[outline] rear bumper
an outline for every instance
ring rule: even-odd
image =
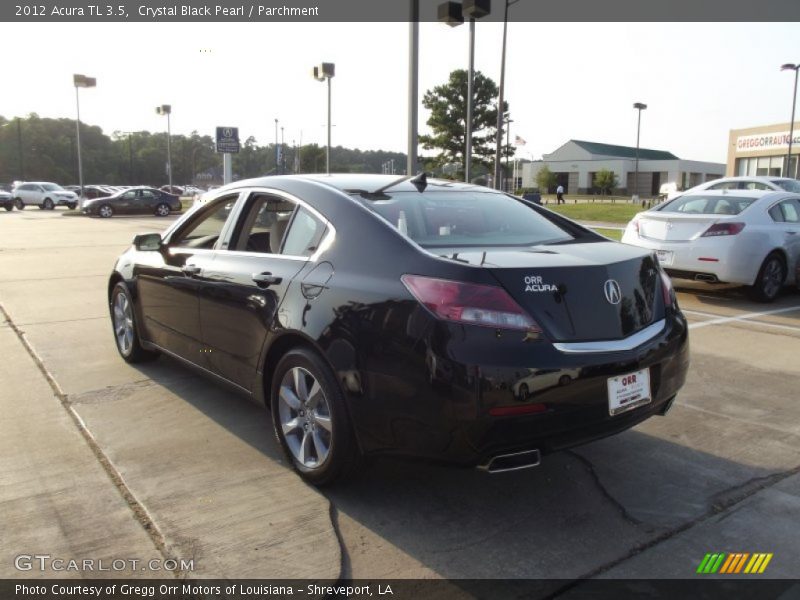
[[[663,331],[633,350],[601,353],[565,354],[546,342],[534,343],[523,353],[516,343],[515,351],[509,352],[487,340],[483,365],[444,358],[466,354],[449,343],[438,352],[428,349],[425,363],[402,379],[390,373],[371,372],[368,376],[369,397],[352,401],[351,411],[363,450],[368,453],[401,454],[468,466],[484,464],[497,455],[513,452],[536,449],[545,454],[585,443],[623,431],[656,414],[664,412],[684,383],[689,363],[688,333],[685,319],[678,313],[670,316]],[[609,377],[635,372],[646,368],[650,370],[652,400],[648,404],[614,416],[609,415],[607,383]],[[492,410],[519,409],[534,408],[539,412],[494,417]],[[537,385],[531,372],[545,373]]]

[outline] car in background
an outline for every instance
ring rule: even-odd
[[[737,176],[733,177],[725,177],[706,182],[694,187],[686,191],[723,190],[761,190],[784,191],[796,193],[800,193],[800,181],[791,178],[783,177],[755,176]]]
[[[183,187],[172,185],[174,186],[164,185],[159,188],[160,191],[175,195],[179,197],[184,195],[185,191]]]
[[[360,455],[394,454],[448,462],[499,472],[537,466],[542,455],[621,432],[655,415],[665,415],[685,380],[689,362],[688,325],[678,306],[671,283],[652,252],[613,242],[551,211],[489,188],[417,176],[347,174],[278,176],[240,181],[215,191],[163,232],[139,234],[114,267],[106,286],[113,337],[122,360],[134,363],[169,354],[271,408],[274,434],[293,467],[310,482],[324,485],[357,468]],[[522,385],[533,369],[553,370],[522,399]]]
[[[15,206],[22,211],[26,206],[35,205],[42,209],[52,210],[57,206],[67,206],[70,210],[75,209],[78,205],[79,200],[78,195],[71,191],[65,189],[57,184],[49,182],[23,182],[15,187],[13,193]]]
[[[14,206],[13,197],[11,191],[13,186],[6,184],[0,184],[0,205],[7,211],[12,211]]]
[[[182,208],[180,199],[176,196],[154,188],[142,187],[135,187],[117,192],[109,196],[84,201],[82,209],[85,214],[107,218],[111,217],[116,214],[152,214],[163,217],[175,212],[180,212]]]
[[[653,209],[638,213],[627,225],[621,242],[655,251],[661,265],[671,277],[715,284],[728,283],[748,286],[750,294],[756,301],[769,302],[775,300],[784,284],[796,282],[798,261],[800,257],[800,194],[787,191],[745,190],[692,190]]]

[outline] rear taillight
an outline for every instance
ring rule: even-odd
[[[665,307],[672,307],[675,303],[675,292],[670,278],[664,270],[660,270],[662,294]]]
[[[496,328],[521,330],[529,332],[541,332],[541,328],[511,297],[504,289],[496,286],[474,284],[414,275],[403,275],[401,280],[414,297],[437,317],[446,320],[463,323]]]
[[[739,222],[726,222],[722,223],[717,223],[713,225],[703,233],[701,237],[709,237],[720,236],[735,235],[741,232],[745,228],[745,223]]]

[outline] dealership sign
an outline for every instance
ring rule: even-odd
[[[740,136],[737,138],[736,147],[737,151],[765,151],[781,149],[784,150],[788,149],[790,133],[786,132],[778,132],[766,134]],[[800,145],[800,133],[794,132],[792,145]]]

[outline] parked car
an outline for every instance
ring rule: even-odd
[[[108,281],[108,299],[114,339],[121,357],[128,362],[148,361],[163,352],[199,369],[272,409],[275,436],[295,469],[311,483],[324,484],[348,473],[362,454],[394,454],[445,461],[495,472],[536,466],[543,454],[614,434],[669,409],[684,381],[689,361],[687,323],[678,306],[669,280],[652,252],[613,242],[551,211],[488,188],[445,181],[354,174],[277,176],[237,182],[215,191],[208,201],[191,209],[164,232],[137,235],[131,248],[120,257]],[[570,378],[521,402],[514,389],[533,367],[560,370]]]
[[[622,238],[624,243],[656,251],[661,265],[671,277],[713,283],[730,283],[748,286],[753,299],[769,303],[777,297],[783,285],[793,283],[800,254],[800,195],[783,191],[751,190],[727,190],[689,191],[671,201],[637,215],[628,224]]]
[[[762,190],[785,191],[796,193],[800,193],[800,181],[791,178],[781,177],[755,176],[737,176],[735,177],[725,177],[713,180],[699,185],[692,188],[687,191],[720,190]]]
[[[14,205],[13,198],[11,192],[11,186],[6,184],[0,184],[0,205],[7,211],[13,210]]]
[[[182,208],[181,202],[178,197],[153,188],[141,187],[136,187],[117,192],[109,196],[86,200],[82,207],[83,212],[90,215],[108,218],[116,214],[154,214],[158,216],[167,216],[172,212],[180,212]]]
[[[57,206],[66,206],[70,209],[76,209],[79,200],[77,194],[63,188],[58,184],[47,182],[24,182],[15,187],[13,193],[15,205],[19,210],[23,210],[27,205],[35,205],[42,209],[52,210]]]
[[[164,185],[159,188],[161,191],[175,195],[180,197],[184,195],[185,191],[183,187],[172,185],[174,186]]]

